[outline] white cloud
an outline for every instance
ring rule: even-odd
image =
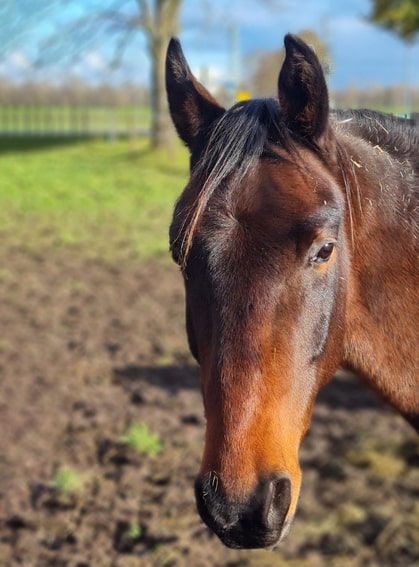
[[[83,62],[86,66],[92,70],[97,71],[101,71],[106,70],[107,66],[106,62],[101,54],[97,51],[90,51],[84,56]]]
[[[29,59],[24,52],[16,50],[8,54],[5,61],[5,66],[10,67],[23,71],[31,69],[32,65]]]

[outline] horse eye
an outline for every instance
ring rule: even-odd
[[[313,260],[316,263],[323,263],[327,262],[330,258],[332,253],[335,246],[336,245],[332,242],[327,242],[329,243],[324,244],[317,253]]]

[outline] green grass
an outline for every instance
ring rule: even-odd
[[[187,178],[187,151],[178,145],[174,154],[150,152],[147,140],[119,140],[112,142],[104,140],[76,141],[40,139],[0,139],[0,235],[3,241],[37,250],[44,246],[78,247],[82,253],[112,261],[125,257],[135,260],[168,255],[168,228],[175,200],[185,185]]]
[[[151,432],[147,424],[134,424],[129,425],[124,435],[120,439],[120,443],[121,443],[130,447],[141,453],[149,455],[157,455],[162,449],[163,445],[158,435]]]
[[[52,488],[65,495],[69,495],[78,493],[82,490],[83,484],[82,480],[79,474],[75,470],[68,468],[64,467],[57,470],[57,471],[49,482],[48,485]]]
[[[141,526],[137,523],[139,522],[131,522],[125,534],[126,538],[130,540],[138,540],[141,536],[142,535],[142,531]]]

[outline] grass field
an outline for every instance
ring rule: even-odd
[[[168,244],[167,231],[174,202],[184,185],[187,177],[187,151],[179,145],[174,155],[151,153],[147,140],[130,141],[60,141],[43,139],[4,139],[0,141],[0,231],[2,238],[16,245],[37,249],[48,246],[79,246],[84,252],[110,260],[122,257],[135,259],[167,255]]]

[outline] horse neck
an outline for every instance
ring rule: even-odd
[[[419,302],[417,280],[417,260],[418,256],[417,223],[414,218],[418,208],[414,189],[418,187],[419,176],[408,159],[397,159],[388,152],[361,139],[349,136],[341,142],[345,147],[346,163],[341,165],[346,169],[348,212],[348,244],[351,266],[348,280],[347,307],[344,348],[344,366],[353,370],[403,414],[417,419],[419,412],[419,384],[416,377],[419,364],[417,352],[417,322],[419,318]]]

